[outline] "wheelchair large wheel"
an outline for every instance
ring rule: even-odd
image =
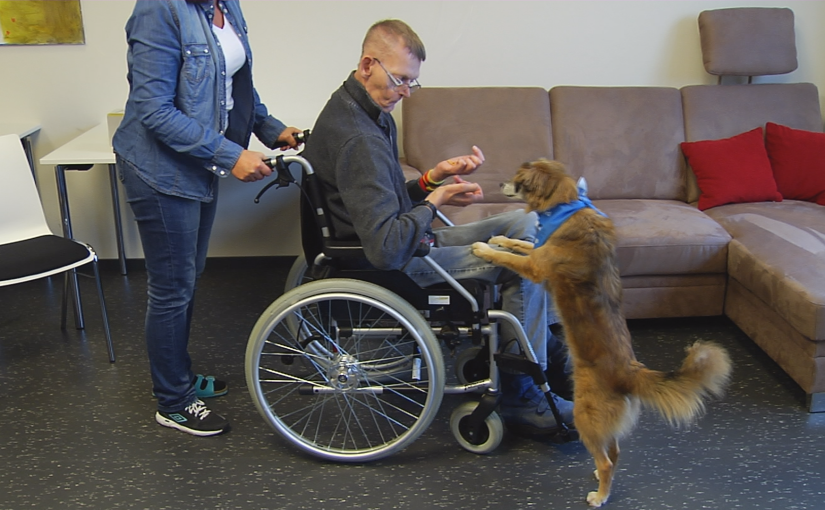
[[[284,294],[299,286],[312,280],[308,274],[308,265],[306,261],[305,256],[302,254],[296,258],[291,267],[285,282],[284,289]],[[289,316],[287,320],[293,334],[297,331],[298,323],[294,316]]]
[[[288,292],[294,288],[313,280],[307,275],[308,267],[305,257],[302,253],[296,259],[293,263],[286,279],[284,287],[284,293]]]
[[[291,443],[310,454],[329,460],[349,462],[363,462],[386,457],[408,446],[429,426],[437,412],[443,395],[445,375],[441,349],[430,327],[418,311],[394,293],[371,283],[345,279],[325,279],[304,284],[281,296],[260,317],[250,336],[246,354],[246,380],[254,403],[266,422]]]

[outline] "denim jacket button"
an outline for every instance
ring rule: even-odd
[[[208,49],[204,49],[204,53],[207,53],[208,55],[209,51]]]

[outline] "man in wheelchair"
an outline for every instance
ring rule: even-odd
[[[471,244],[498,235],[533,241],[536,233],[536,216],[520,211],[499,214],[474,223],[432,230],[431,226],[438,207],[446,204],[467,206],[483,198],[481,186],[461,179],[484,163],[484,154],[475,146],[470,154],[442,161],[419,179],[406,182],[398,158],[396,125],[390,113],[398,102],[417,90],[420,65],[425,59],[425,49],[418,36],[408,25],[398,20],[385,20],[374,24],[366,34],[358,67],[331,97],[317,120],[303,155],[313,166],[327,206],[332,229],[338,240],[360,240],[369,263],[379,270],[401,270],[423,287],[444,281],[424,260],[414,256],[422,240],[431,245],[429,256],[457,280],[474,279],[500,286],[502,309],[513,314],[521,323],[542,368],[548,370],[548,351],[550,355],[549,381],[564,379],[566,356],[562,343],[551,333],[550,326],[557,322],[550,299],[542,286],[521,278],[515,273],[484,261],[471,253]],[[558,430],[558,426],[544,394],[527,374],[502,372],[501,415],[508,424],[533,433]],[[565,423],[572,423],[572,403],[554,394],[553,398]],[[509,324],[502,324],[501,338],[504,343],[517,337]],[[557,386],[552,386],[555,392],[563,391]]]

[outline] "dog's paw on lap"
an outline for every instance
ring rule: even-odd
[[[482,242],[476,242],[472,244],[472,253],[476,256],[485,260],[490,261],[490,256],[495,250],[486,243]]]
[[[507,236],[498,235],[493,237],[488,240],[488,244],[498,245],[499,246],[506,247],[510,240]]]

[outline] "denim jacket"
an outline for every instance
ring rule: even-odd
[[[126,27],[128,46],[127,60],[130,91],[123,120],[113,139],[114,152],[133,167],[141,179],[162,193],[208,202],[213,199],[218,177],[227,177],[254,132],[264,145],[272,147],[286,126],[269,114],[252,85],[252,59],[245,22],[238,0],[225,0],[226,18],[237,33],[246,51],[247,62],[233,77],[234,109],[229,113],[226,109],[225,63],[223,53],[211,29],[213,13],[213,3],[188,3],[184,0],[138,0]]]

